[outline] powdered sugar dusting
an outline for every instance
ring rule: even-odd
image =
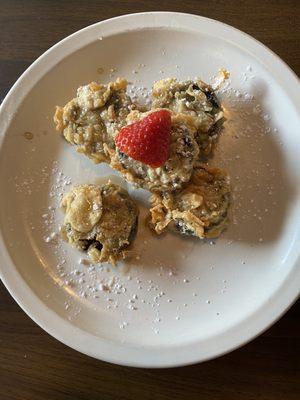
[[[38,224],[29,224],[31,231],[38,235],[37,244],[42,253],[50,254],[55,261],[51,267],[51,273],[56,284],[66,295],[67,300],[62,305],[71,321],[81,318],[87,309],[95,311],[96,316],[105,311],[105,316],[111,316],[121,333],[137,330],[141,321],[146,324],[153,335],[159,335],[167,331],[169,323],[184,327],[185,322],[193,317],[193,305],[199,312],[199,322],[203,314],[222,320],[223,315],[220,311],[223,300],[230,294],[231,284],[224,269],[222,280],[216,277],[222,266],[222,260],[218,259],[204,265],[198,257],[199,268],[196,274],[189,267],[190,263],[195,261],[195,254],[208,248],[212,254],[221,250],[232,252],[237,243],[243,243],[250,239],[250,246],[255,249],[260,248],[269,242],[271,234],[267,230],[268,223],[276,214],[280,200],[279,188],[284,178],[280,173],[273,157],[275,144],[277,139],[278,128],[272,119],[272,112],[264,106],[263,91],[256,83],[257,79],[255,68],[248,65],[239,78],[239,84],[234,87],[232,78],[227,80],[218,92],[224,104],[226,120],[214,163],[228,170],[231,176],[234,199],[232,222],[228,230],[220,239],[201,242],[169,235],[163,239],[153,238],[144,225],[144,214],[141,220],[139,233],[134,248],[134,257],[123,266],[113,267],[106,265],[92,264],[86,255],[65,244],[60,234],[60,226],[62,219],[59,204],[63,196],[73,185],[78,183],[76,174],[68,174],[60,161],[54,161],[47,167],[29,174],[25,171],[12,178],[17,194],[33,200],[43,192],[50,194],[40,210]],[[150,90],[138,79],[145,65],[133,66],[131,78],[135,81],[129,85],[128,92],[135,101],[143,102],[146,106],[150,106]],[[246,268],[249,264],[249,252],[236,260],[240,268]],[[38,144],[35,138],[25,143],[32,146],[29,151],[35,153],[38,149]],[[205,281],[212,287],[211,294],[206,294]],[[113,67],[108,72],[113,76],[117,73]],[[131,191],[138,199],[139,191]],[[161,69],[158,78],[165,73]],[[172,249],[168,253],[164,253],[166,249]],[[176,65],[174,71],[180,68]],[[51,298],[51,292],[47,298]]]

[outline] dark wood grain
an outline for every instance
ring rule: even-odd
[[[239,399],[256,400],[299,399],[300,387],[299,347],[300,307],[299,302],[274,326],[258,338],[242,348],[216,360],[193,366],[173,369],[157,370],[127,368],[108,364],[82,355],[66,347],[48,335],[27,317],[10,296],[4,287],[0,285],[0,400],[61,400],[160,399],[191,399],[234,400]],[[264,43],[285,60],[298,75],[300,74],[300,23],[299,19],[300,9],[299,0],[249,1],[234,0],[208,1],[187,0],[183,1],[78,1],[0,0],[0,101],[14,82],[33,60],[60,39],[85,26],[100,20],[127,13],[157,10],[169,10],[193,13],[217,19],[241,29]]]

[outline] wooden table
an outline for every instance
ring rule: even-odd
[[[299,302],[274,326],[258,338],[242,348],[216,360],[184,368],[157,370],[126,368],[101,362],[80,354],[63,345],[48,335],[26,316],[10,296],[0,283],[0,400],[55,400],[68,399],[72,400],[141,399],[203,399],[224,400],[246,399],[295,400],[300,398],[299,349],[300,306]],[[0,92],[1,100],[19,75],[41,54],[56,42],[73,32],[95,22],[122,14],[144,11],[163,10],[181,11],[210,17],[232,25],[250,34],[268,46],[286,61],[296,73],[300,75],[300,3],[296,0],[259,0],[245,1],[241,0],[201,1],[194,0],[128,1],[100,1],[0,0]]]

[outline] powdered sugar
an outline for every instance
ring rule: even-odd
[[[68,174],[58,161],[52,162],[50,166],[29,175],[25,172],[14,178],[16,193],[32,198],[39,195],[40,191],[47,190],[49,194],[49,202],[39,212],[39,224],[30,228],[41,233],[40,247],[55,260],[51,272],[59,288],[65,292],[68,300],[63,304],[70,320],[79,318],[83,310],[96,308],[96,313],[105,310],[105,315],[112,315],[121,331],[138,329],[138,321],[146,321],[151,332],[158,335],[165,330],[168,323],[184,324],[185,318],[192,318],[193,304],[200,308],[199,315],[204,312],[222,318],[219,308],[217,314],[214,305],[218,303],[218,298],[226,298],[231,287],[226,278],[221,282],[215,281],[214,275],[223,261],[203,265],[200,260],[197,275],[193,275],[189,269],[189,265],[194,256],[194,249],[204,245],[210,248],[211,253],[221,248],[234,247],[236,243],[245,239],[242,228],[255,220],[256,232],[251,245],[261,247],[268,242],[268,236],[264,231],[264,219],[274,217],[274,209],[278,192],[278,171],[270,156],[266,157],[266,137],[271,135],[276,136],[278,128],[272,125],[271,111],[267,110],[261,97],[247,85],[242,84],[235,88],[229,79],[219,91],[225,107],[226,122],[224,132],[221,137],[216,164],[223,166],[230,171],[234,189],[234,213],[232,225],[236,229],[234,235],[230,230],[219,241],[211,240],[201,244],[178,239],[178,250],[167,237],[160,241],[155,239],[142,228],[136,241],[133,260],[125,268],[91,264],[87,257],[68,247],[63,241],[59,232],[59,226],[61,219],[59,204],[62,197],[72,184],[78,184],[76,174]],[[142,82],[129,85],[128,92],[135,99],[143,99],[146,105],[150,104],[149,90]],[[248,65],[240,80],[255,82],[255,69]],[[205,294],[205,279],[208,275],[215,288],[214,296]],[[248,264],[248,256],[236,260],[240,267],[245,269]],[[171,249],[167,258],[158,253],[164,251],[162,242]],[[267,194],[268,200],[264,197],[261,203],[257,203],[257,191]],[[136,65],[134,75],[139,75],[140,68]],[[32,144],[38,150],[34,139],[26,144]],[[36,189],[35,181],[39,181],[39,190]],[[255,162],[246,162],[250,156]],[[261,176],[267,176],[266,180],[261,180]]]

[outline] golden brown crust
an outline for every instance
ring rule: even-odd
[[[93,262],[110,262],[113,264],[120,259],[124,259],[128,254],[128,248],[134,237],[137,229],[138,209],[136,205],[125,190],[109,181],[107,184],[101,186],[91,185],[80,185],[76,186],[68,193],[64,197],[61,203],[65,213],[64,223],[62,231],[63,235],[68,242],[80,250],[86,251]]]
[[[152,109],[161,108],[167,108],[176,113],[182,114],[190,117],[197,132],[195,136],[200,150],[200,156],[208,156],[212,151],[217,140],[220,129],[224,121],[224,116],[222,108],[218,101],[213,88],[205,83],[201,79],[189,80],[180,82],[173,78],[167,78],[154,83],[152,91]]]
[[[112,149],[115,149],[114,138],[119,129],[126,124],[126,117],[131,110],[132,104],[130,99],[126,93],[127,81],[119,77],[117,80],[106,85],[93,82],[87,85],[78,88],[76,97],[70,101],[63,107],[56,107],[54,118],[56,130],[60,132],[68,142],[76,146],[77,152],[82,153],[90,158],[96,163],[109,162],[109,155],[104,145]]]
[[[228,211],[230,203],[230,188],[228,176],[222,171],[216,168],[210,168],[204,165],[198,165],[195,169],[190,182],[184,189],[176,193],[156,193],[151,196],[150,223],[151,230],[158,234],[163,233],[170,226],[184,234],[192,235],[201,238],[217,237],[225,229],[228,219]]]
[[[93,82],[76,90],[78,95],[63,107],[57,107],[54,117],[56,129],[61,132],[67,141],[76,146],[77,151],[84,154],[97,163],[106,162],[129,182],[152,192],[150,216],[150,225],[156,234],[160,234],[168,229],[175,229],[181,233],[206,238],[218,236],[227,225],[230,194],[229,178],[224,172],[199,163],[199,157],[210,155],[216,141],[218,129],[223,123],[223,111],[211,87],[200,80],[179,82],[172,78],[156,82],[153,87],[152,96],[153,101],[151,110],[143,112],[134,105],[126,94],[127,80],[119,78],[105,85]],[[170,153],[168,160],[162,167],[155,169],[131,158],[117,149],[114,138],[123,126],[138,121],[159,108],[166,108],[171,112],[172,126]],[[104,243],[100,252],[94,245],[87,251],[93,260],[114,262],[118,258],[125,256],[126,251],[119,249],[117,255],[111,254],[111,248]],[[109,232],[113,229],[102,213],[102,234],[107,223]],[[227,75],[222,71],[221,80],[227,79]],[[109,205],[113,207],[114,201],[111,197]],[[105,238],[97,236],[100,241],[105,242]],[[118,233],[118,227],[114,226],[114,230]],[[124,247],[128,244],[125,239]]]

